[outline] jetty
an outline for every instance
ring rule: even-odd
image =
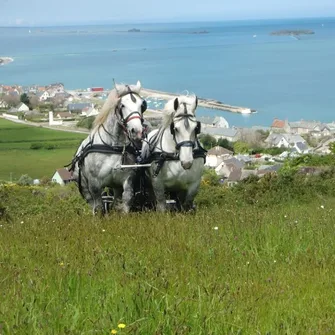
[[[217,100],[211,99],[202,98],[198,98],[198,105],[205,108],[213,109],[235,113],[246,114],[256,113],[256,110],[251,108],[238,106],[229,105]],[[167,100],[171,99],[178,96],[178,94],[174,94],[172,93],[159,91],[150,89],[142,88],[141,91],[141,95],[146,98],[150,97]]]

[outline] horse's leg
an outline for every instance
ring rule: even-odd
[[[113,188],[114,199],[113,206],[117,211],[122,211],[122,195],[123,191],[122,187],[118,187],[120,188]]]
[[[90,202],[91,205],[93,210],[93,215],[100,213],[101,215],[105,214],[105,211],[102,200],[102,189],[97,181],[93,179],[88,188],[91,195],[92,200]]]
[[[182,211],[188,212],[191,211],[195,210],[195,207],[193,202],[195,197],[198,192],[198,191],[200,184],[198,183],[193,183],[195,184],[191,184],[187,191],[185,191],[179,192],[178,196],[181,204]]]
[[[123,185],[122,202],[122,211],[125,213],[129,213],[132,203],[134,197],[134,193],[132,177],[128,177],[130,178],[127,178]]]
[[[160,212],[165,212],[167,208],[166,203],[165,189],[162,179],[161,181],[158,175],[156,178],[153,178],[152,183],[152,185],[156,200],[156,210]]]

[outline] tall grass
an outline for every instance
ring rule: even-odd
[[[335,284],[334,227],[335,222],[333,212],[335,198],[326,194],[303,201],[299,198],[274,204],[270,202],[267,208],[238,197],[242,190],[225,190],[221,188],[204,187],[198,197],[199,208],[195,215],[146,213],[123,215],[112,213],[106,218],[93,218],[74,188],[49,188],[2,186],[0,190],[0,202],[6,214],[0,224],[0,325],[0,333],[11,334],[109,334],[121,322],[127,325],[119,334],[322,334],[333,334],[335,330],[335,301],[332,293]],[[213,194],[217,194],[211,203],[205,203]]]

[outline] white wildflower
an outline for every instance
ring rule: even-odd
[[[323,209],[324,209],[324,205],[319,206]]]
[[[212,229],[217,230],[219,229],[219,228],[217,226]]]

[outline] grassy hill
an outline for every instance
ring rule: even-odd
[[[86,136],[85,134],[74,133],[52,130],[39,127],[30,126],[0,119],[0,159],[1,163],[0,172],[0,180],[9,180],[11,175],[13,181],[18,180],[22,174],[27,174],[33,178],[40,178],[46,176],[50,178],[55,170],[70,162],[74,154],[80,143]]]
[[[20,187],[16,185],[0,185],[0,208],[3,214],[0,218],[0,329],[6,334],[110,334],[113,329],[125,334],[335,334],[333,289],[335,285],[334,227],[335,219],[333,212],[335,201],[334,174],[313,178],[300,177],[289,179],[250,180],[230,190],[222,187],[203,186],[197,199],[198,209],[196,215],[144,213],[125,215],[112,213],[106,218],[93,217],[73,186],[61,187]],[[127,325],[124,329],[117,329],[120,323]]]

